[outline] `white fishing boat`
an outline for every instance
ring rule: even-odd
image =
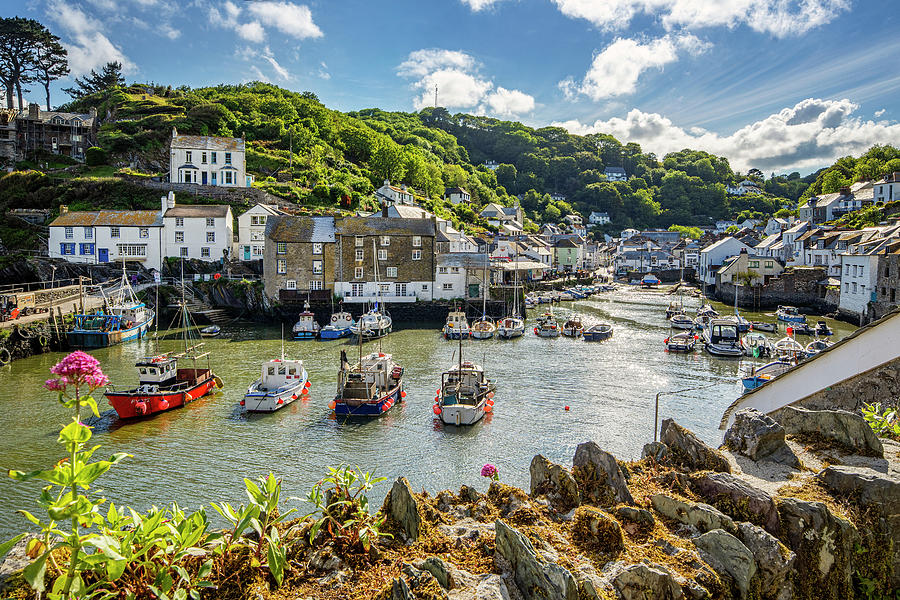
[[[485,316],[472,323],[470,336],[474,339],[483,340],[492,338],[497,329],[495,323],[489,318]]]
[[[777,322],[771,322],[751,321],[751,328],[753,331],[766,332],[774,333],[778,331],[778,326]]]
[[[303,311],[299,313],[298,320],[294,325],[292,330],[294,339],[314,339],[318,337],[321,326],[315,320],[315,315],[311,312],[309,303],[305,302]]]
[[[449,312],[445,325],[441,331],[446,339],[455,339],[468,338],[470,334],[470,328],[465,313],[459,310]]]
[[[814,330],[815,335],[820,337],[825,336],[830,336],[834,333],[832,329],[828,326],[826,321],[819,320],[817,323]]]
[[[714,309],[711,305],[707,303],[700,307],[697,311],[697,317],[705,316],[715,318],[720,316],[719,312]]]
[[[799,313],[798,308],[791,306],[778,306],[778,310],[776,312],[776,316],[779,320],[791,323],[806,323],[806,316]]]
[[[692,332],[682,332],[678,333],[670,334],[664,341],[667,351],[674,353],[689,353],[694,351],[697,339],[697,336]]]
[[[672,316],[670,320],[671,326],[677,329],[690,330],[694,328],[695,324],[693,319],[683,313],[679,313]]]
[[[826,339],[816,339],[806,345],[804,349],[807,357],[813,356],[825,350],[834,345],[834,343]]]
[[[560,334],[560,329],[556,319],[551,312],[543,314],[542,317],[538,319],[538,324],[534,329],[535,334],[541,337],[550,338],[557,338]]]
[[[245,412],[273,412],[280,409],[307,394],[311,385],[302,360],[282,359],[272,359],[262,365],[261,377],[251,384],[240,404]]]
[[[584,331],[584,326],[579,316],[573,315],[563,324],[562,335],[575,338],[581,337]]]
[[[499,322],[497,329],[497,334],[500,339],[511,339],[524,335],[525,329],[525,323],[521,318],[515,317],[507,317]]]
[[[793,366],[791,362],[780,360],[776,360],[760,367],[753,367],[749,372],[744,374],[742,378],[742,383],[745,392],[756,388],[784,373]]]
[[[351,333],[357,336],[361,335],[363,339],[370,340],[383,337],[390,333],[392,329],[392,320],[390,316],[379,310],[377,306],[360,317],[358,321],[350,327]]]
[[[752,332],[745,335],[743,339],[743,345],[744,355],[756,358],[766,358],[772,356],[775,351],[772,343],[764,334]]]
[[[739,357],[743,355],[743,351],[738,330],[736,325],[732,320],[724,319],[713,319],[704,330],[703,334],[704,338],[705,348],[709,353],[715,356],[726,357]]]
[[[792,332],[789,332],[787,336],[776,342],[774,346],[775,354],[777,358],[795,363],[805,357],[805,350],[804,346],[795,340],[792,336]]]
[[[464,361],[462,357],[463,344],[460,338],[458,364],[442,374],[441,386],[438,391],[432,411],[446,424],[458,426],[475,424],[488,412],[493,410],[495,385],[485,375],[483,367],[470,361]]]

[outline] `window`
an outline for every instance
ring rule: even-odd
[[[286,274],[287,268],[285,259],[278,259],[277,262],[277,273],[280,274]]]
[[[759,261],[757,260],[752,260],[750,261],[749,262],[749,268],[758,268],[759,266]]]
[[[206,258],[210,257],[210,248],[208,247],[202,247],[201,250],[201,257]]]
[[[206,239],[207,243],[215,243],[215,233],[214,231],[210,231],[206,233]]]
[[[215,227],[215,219],[213,218],[206,218],[206,227]]]
[[[311,280],[309,283],[309,290],[322,290],[323,288],[323,282],[320,280]]]
[[[896,288],[891,288],[890,291],[890,302],[893,303],[896,301]]]
[[[765,268],[774,268],[774,261],[765,261]]]
[[[380,236],[380,245],[383,246],[389,246],[390,244],[390,237],[388,236]]]
[[[149,238],[149,228],[140,228],[139,231],[139,237],[142,238]]]
[[[225,164],[231,164],[232,162],[232,156],[231,152],[225,152]]]
[[[853,282],[852,285],[852,290],[854,294],[857,293],[858,284],[855,282]]]
[[[379,249],[378,252],[378,259],[379,261],[383,261],[387,260],[387,250],[385,249]]]
[[[312,264],[313,264],[313,273],[319,275],[323,273],[323,261],[319,260],[314,260]]]
[[[420,260],[422,256],[422,251],[418,249],[414,249],[412,252],[412,260]]]
[[[360,297],[364,295],[364,284],[360,283],[351,283],[351,289],[349,294],[352,298],[353,296]]]
[[[297,288],[297,284],[296,280],[287,280],[285,283],[285,288],[289,290],[296,290]]]
[[[91,227],[85,227],[84,226],[83,231],[84,238],[88,240],[93,239],[93,228]]]
[[[178,227],[183,227],[184,225],[184,218],[182,217],[176,217],[175,222],[175,226]]]
[[[358,261],[363,261],[364,259],[364,250],[358,248],[355,252],[355,260]]]
[[[314,254],[320,255],[323,254],[323,244],[321,243],[313,243],[312,252]]]
[[[848,264],[849,265],[845,265],[846,269],[846,273],[845,274],[849,276],[850,274],[850,265]]]
[[[364,242],[364,238],[360,236],[356,236],[355,239],[355,246],[358,247],[362,247]]]
[[[446,274],[447,272],[447,267],[439,267],[438,269],[438,273],[441,274]]]
[[[206,152],[202,152],[201,155],[201,163],[203,164],[207,164],[207,158],[208,156]]]
[[[396,278],[397,276],[397,271],[398,271],[397,267],[387,267],[386,270],[386,277],[391,278]]]
[[[142,257],[146,256],[147,245],[143,244],[118,244],[117,247],[118,255],[128,257]]]
[[[65,239],[73,239],[74,235],[74,228],[72,227],[65,227]]]
[[[81,243],[80,246],[80,255],[94,255],[94,243]]]
[[[356,267],[354,273],[354,278],[357,279],[362,279],[364,275],[364,271],[363,267]]]
[[[421,288],[423,292],[428,291],[428,284],[422,284]]]
[[[421,247],[422,243],[421,236],[413,236],[413,238],[412,243],[413,247]]]
[[[460,272],[460,268],[458,267],[451,267],[451,273],[458,273]]]
[[[118,227],[111,227],[110,230],[110,237],[113,238],[119,238],[120,236],[120,228]]]
[[[217,162],[217,152],[211,152],[211,164],[216,164]]]
[[[192,161],[192,152],[190,151],[186,151],[185,154],[185,159],[186,163],[191,163]]]
[[[187,170],[183,172],[184,182],[188,183],[192,183],[192,171]]]
[[[442,288],[444,291],[448,291],[453,289],[453,284],[451,283],[444,283],[442,284]]]
[[[398,296],[407,296],[407,283],[396,283],[395,286],[395,294]]]
[[[277,242],[276,245],[276,254],[286,254],[286,242]]]
[[[252,253],[254,257],[259,257],[263,256],[264,250],[264,246],[258,245],[254,245],[252,248]]]
[[[378,285],[381,294],[390,294],[391,284],[387,283],[383,283]]]
[[[225,184],[233,184],[234,182],[233,176],[234,174],[230,171],[225,171],[223,175],[223,180]]]
[[[265,236],[265,232],[260,230],[251,230],[250,235],[250,241],[259,241],[264,240]]]
[[[849,293],[850,285],[849,283],[845,283],[844,285],[844,289],[845,293]]]
[[[180,250],[180,256],[183,257],[187,257],[189,256],[187,247],[181,247]]]
[[[183,243],[184,241],[184,232],[182,231],[176,231],[174,235],[175,235],[175,240],[174,238],[175,243]]]
[[[251,226],[261,225],[265,225],[267,219],[266,215],[252,215],[251,218]]]

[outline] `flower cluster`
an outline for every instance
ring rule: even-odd
[[[49,370],[59,378],[45,381],[45,387],[50,391],[65,392],[67,387],[71,385],[78,389],[86,386],[92,390],[106,385],[109,381],[107,376],[101,370],[99,361],[91,355],[81,351],[74,351]]]
[[[485,464],[482,468],[481,472],[481,476],[488,478],[495,481],[499,481],[499,473],[497,469],[494,465],[490,464]]]

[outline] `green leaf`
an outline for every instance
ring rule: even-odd
[[[285,551],[277,537],[277,531],[272,527],[274,539],[270,538],[267,546],[268,564],[269,570],[276,582],[279,587],[282,582],[284,574],[284,568],[286,561]]]
[[[29,565],[23,570],[23,574],[30,586],[39,594],[45,590],[45,585],[44,581],[46,572],[46,562],[50,554],[50,549],[38,557]]]
[[[4,543],[0,544],[0,558],[4,557],[18,542],[26,536],[24,533],[19,535]],[[19,511],[22,512],[28,512],[26,511]]]
[[[58,441],[62,443],[70,443],[83,444],[90,440],[92,434],[90,429],[86,426],[78,422],[73,420],[73,422],[64,427],[61,431],[59,435]]]
[[[98,409],[97,403],[93,396],[89,395],[81,398],[81,403],[86,406],[90,408],[95,417],[99,417],[100,415]]]
[[[107,576],[110,581],[115,581],[121,577],[128,566],[128,562],[125,560],[109,560],[106,562]]]
[[[198,578],[205,579],[209,576],[212,571],[213,565],[213,560],[208,560],[202,564],[198,572]]]

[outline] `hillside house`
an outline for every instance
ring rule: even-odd
[[[873,184],[873,200],[876,202],[891,202],[900,199],[900,172],[895,172],[890,175],[885,176],[882,180],[878,181]]]
[[[607,212],[600,212],[592,211],[589,217],[589,223],[592,225],[604,225],[610,223],[610,218]]]
[[[457,187],[446,188],[444,195],[444,199],[450,201],[454,205],[462,203],[469,203],[471,200],[471,195],[465,189]]]
[[[747,285],[749,281],[750,286],[765,285],[772,278],[780,276],[784,269],[783,264],[774,258],[752,254],[746,249],[741,249],[738,255],[727,259],[725,263],[716,273],[716,285],[723,283],[742,286]]]
[[[276,206],[258,203],[237,217],[238,231],[235,258],[241,261],[261,260],[264,256],[267,218],[286,214]]]
[[[385,180],[382,186],[375,191],[375,195],[380,204],[385,205],[414,205],[415,201],[414,194],[410,191],[404,183],[398,187],[391,184],[389,180]]]
[[[241,138],[206,136],[182,135],[173,127],[170,145],[170,157],[169,178],[171,182],[226,187],[252,187],[252,177],[246,174],[245,141]]]
[[[604,174],[609,182],[623,181],[627,181],[627,175],[624,168],[620,167],[606,167],[604,170]]]
[[[698,267],[698,276],[701,282],[707,285],[715,285],[717,272],[726,261],[727,259],[738,255],[742,250],[751,251],[751,246],[733,237],[728,236],[704,248],[700,251],[700,255]]]
[[[64,155],[80,161],[84,160],[86,149],[97,144],[98,122],[96,108],[87,113],[72,113],[56,111],[43,111],[38,104],[30,103],[27,110],[7,112],[4,125],[0,124],[0,141],[5,142],[1,148],[3,155],[12,154],[16,160],[23,160],[27,152],[38,150],[54,154]]]
[[[264,291],[268,298],[284,302],[303,301],[308,295],[329,297],[334,289],[336,248],[335,221],[334,217],[321,217],[278,215],[271,215],[266,219],[264,243]]]
[[[480,216],[484,217],[490,225],[498,228],[508,233],[516,233],[521,232],[524,224],[524,215],[521,206],[505,207],[495,203],[490,203],[481,211]]]

